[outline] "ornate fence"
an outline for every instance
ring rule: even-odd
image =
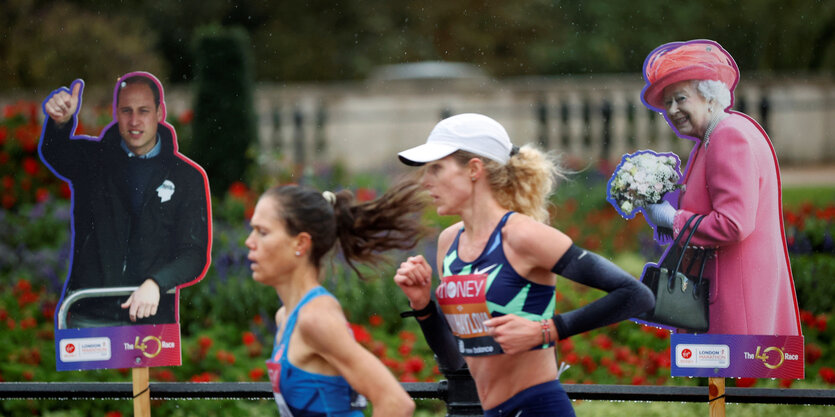
[[[579,77],[520,79],[501,81],[424,81],[361,83],[323,86],[260,86],[257,96],[262,163],[268,164],[278,151],[298,162],[341,161],[350,169],[362,171],[381,168],[397,161],[393,157],[398,151],[423,142],[434,124],[443,117],[460,112],[478,112],[490,115],[502,123],[516,144],[535,142],[549,149],[555,149],[573,159],[588,163],[604,160],[615,162],[625,153],[640,149],[675,152],[685,159],[693,143],[677,138],[662,115],[648,110],[639,99],[643,81],[636,76],[585,76]],[[828,78],[802,79],[745,79],[737,89],[734,108],[752,116],[766,128],[783,165],[835,164],[835,139],[830,132],[835,128],[835,82]]]

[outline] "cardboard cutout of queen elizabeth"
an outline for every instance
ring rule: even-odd
[[[162,85],[151,73],[132,72],[118,79],[113,94],[113,121],[104,128],[98,137],[76,135],[77,116],[82,104],[84,82],[80,80],[54,91],[43,103],[45,119],[39,150],[41,158],[54,174],[70,184],[72,192],[72,252],[68,276],[55,318],[56,361],[58,370],[138,367],[180,365],[179,289],[200,281],[210,265],[211,211],[208,181],[204,169],[179,153],[175,129],[165,121],[166,110]]]
[[[691,231],[684,224],[695,214],[705,215],[688,246],[708,249],[712,254],[705,264],[704,276],[709,282],[709,329],[703,334],[673,333],[671,351],[674,376],[752,377],[765,378],[804,378],[803,340],[783,224],[779,166],[771,142],[763,128],[752,117],[732,110],[734,89],[739,81],[739,70],[731,55],[716,42],[708,40],[666,43],[650,53],[644,63],[645,86],[642,92],[642,101],[647,108],[661,112],[678,137],[695,142],[676,191],[660,201],[645,201],[641,209],[650,225],[658,231],[666,230],[674,237]],[[625,187],[640,185],[637,174],[652,186],[655,174],[661,171],[658,164],[650,164],[652,168],[642,168]],[[627,175],[623,167],[628,164],[626,156],[610,183],[611,188]],[[610,189],[609,200],[617,205],[618,198]],[[622,215],[625,211],[622,204],[617,208]]]

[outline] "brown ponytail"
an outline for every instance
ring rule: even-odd
[[[311,262],[319,269],[325,255],[329,253],[338,240],[348,265],[362,278],[355,262],[376,266],[386,259],[381,252],[393,249],[412,249],[427,232],[421,221],[421,215],[426,204],[421,195],[419,186],[412,178],[398,183],[377,199],[367,202],[355,203],[353,192],[345,189],[335,193],[336,198],[332,205],[320,192],[306,186],[288,185],[271,188],[263,195],[277,198],[279,216],[285,223],[289,234],[296,235],[302,231],[310,234],[312,239]]]

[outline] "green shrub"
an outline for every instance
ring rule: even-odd
[[[242,28],[227,28],[216,26],[208,26],[200,30],[195,42],[195,82],[193,136],[184,153],[201,165],[207,171],[213,195],[222,195],[234,181],[247,181],[246,174],[248,167],[253,165],[248,152],[250,145],[257,141],[256,118],[253,105],[253,94],[254,82],[249,37]]]

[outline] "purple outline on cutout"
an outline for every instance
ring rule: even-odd
[[[708,376],[731,377],[776,378],[804,378],[804,338],[802,333],[798,336],[773,336],[705,334],[697,334],[675,333],[676,329],[670,327],[633,318],[629,320],[641,324],[661,328],[673,331],[671,338],[671,376]],[[795,347],[798,342],[801,348],[792,350],[797,351],[800,358],[800,369],[770,373],[750,364],[734,366],[724,370],[710,369],[682,368],[675,366],[675,357],[676,351],[674,342],[687,342],[710,343],[721,341],[730,344],[735,344],[747,347],[756,343],[783,340],[786,346],[790,344]],[[727,86],[731,94],[730,104],[724,111],[729,114],[739,115],[747,119],[757,127],[764,137],[768,138],[767,134],[757,121],[745,114],[731,109],[734,104],[735,96],[734,92],[741,78],[739,68],[732,56],[719,44],[713,40],[703,39],[698,39],[684,42],[672,42],[664,44],[654,49],[645,59],[642,69],[642,73],[645,83],[640,95],[642,103],[649,109],[660,112],[678,137],[701,142],[698,138],[681,134],[671,122],[665,110],[653,106],[646,102],[644,95],[646,91],[651,85],[647,77],[647,66],[655,59],[678,47],[693,43],[709,43],[717,47],[729,60],[737,74],[732,85]],[[699,146],[693,146],[686,170],[680,180],[682,184],[686,179],[688,174],[689,162]],[[641,277],[645,276],[646,268],[650,266],[657,266],[657,263],[647,263],[644,267]],[[781,188],[781,180],[778,165],[777,170],[778,188]],[[785,255],[788,262],[788,254],[784,236],[783,245]],[[776,165],[776,154],[772,145],[771,150]],[[662,255],[661,260],[666,255],[670,248],[668,246]],[[781,210],[780,224],[783,229],[783,218]],[[789,269],[790,278],[793,285],[793,278]],[[798,302],[795,297],[795,308]]]
[[[54,95],[62,91],[70,94],[76,84],[80,84],[78,107],[72,117],[72,125],[70,140],[81,140],[100,141],[104,132],[117,123],[117,100],[121,82],[125,79],[137,75],[151,79],[158,87],[162,120],[158,123],[171,131],[173,140],[174,155],[200,172],[203,177],[208,222],[206,262],[200,274],[193,280],[177,286],[175,297],[176,301],[175,310],[176,324],[121,326],[78,329],[58,329],[58,318],[59,308],[55,310],[54,321],[55,330],[56,370],[102,369],[132,367],[165,366],[179,366],[181,361],[179,311],[180,289],[194,284],[202,280],[211,264],[212,222],[212,208],[207,174],[202,167],[179,152],[179,146],[175,129],[167,120],[167,111],[162,83],[152,74],[142,71],[134,71],[121,76],[115,84],[112,105],[112,121],[105,126],[98,137],[75,134],[78,123],[77,116],[83,106],[83,93],[85,85],[82,79],[73,80],[69,88],[62,87],[53,91],[42,103],[41,110],[46,114],[45,105]],[[164,355],[157,359],[149,361],[133,362],[115,359],[108,361],[80,361],[69,363],[61,362],[59,347],[62,339],[90,335],[98,337],[108,337],[112,340],[119,340],[129,334],[151,337],[162,331],[169,337],[170,342],[176,345],[177,355]],[[72,182],[59,174],[43,157],[41,146],[46,127],[44,121],[37,153],[41,160],[53,174],[69,185],[71,192],[71,213],[75,213],[75,192]],[[58,306],[62,305],[65,297],[74,256],[71,255],[68,269]],[[75,236],[74,221],[71,220],[70,253],[74,254]]]

